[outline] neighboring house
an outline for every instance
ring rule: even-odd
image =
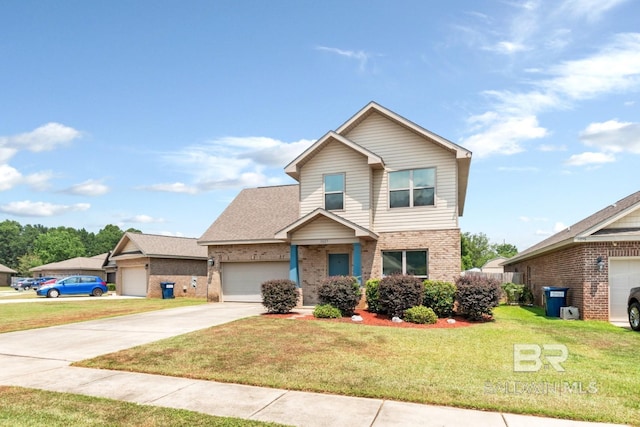
[[[197,239],[126,232],[114,249],[110,258],[110,262],[115,264],[116,293],[120,295],[155,297],[162,297],[161,282],[174,282],[174,296],[208,297],[207,274],[207,250],[197,244]]]
[[[29,269],[34,277],[53,277],[62,278],[73,275],[91,275],[98,276],[104,279],[107,277],[104,268],[107,261],[108,253],[89,257],[78,257],[58,262],[46,264]]]
[[[260,301],[260,284],[267,279],[290,278],[300,286],[305,306],[318,303],[316,288],[324,277],[336,275],[353,275],[363,284],[368,278],[397,273],[405,273],[433,279],[453,281],[460,271],[460,233],[458,219],[464,211],[471,152],[372,102],[337,129],[326,134],[285,167],[285,172],[298,181],[297,185],[244,189],[202,236],[198,242],[208,248],[213,301]]]
[[[0,286],[10,286],[11,284],[11,276],[17,274],[17,271],[14,270],[2,264],[0,264]]]
[[[504,257],[497,257],[486,262],[481,268],[481,272],[485,273],[500,274],[504,272],[504,268],[502,263],[508,259]]]
[[[520,272],[524,274],[524,281],[532,290],[536,304],[543,305],[543,286],[568,287],[568,304],[579,308],[580,316],[585,319],[620,321],[627,319],[627,299],[630,288],[640,286],[640,192],[637,192],[609,206],[522,252],[503,263],[506,271]]]

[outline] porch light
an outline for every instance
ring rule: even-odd
[[[605,263],[602,257],[600,256],[596,258],[596,263],[598,270],[598,271],[602,272],[604,268],[605,264]]]
[[[212,257],[207,260],[208,264],[209,267],[213,267],[215,263],[214,258]]]
[[[148,270],[149,266],[148,262],[147,264],[145,264],[144,268],[145,266],[145,270]]]

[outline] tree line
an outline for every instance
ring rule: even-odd
[[[97,233],[89,232],[85,229],[77,229],[70,227],[56,227],[50,228],[39,224],[35,225],[21,225],[18,221],[6,220],[0,223],[0,263],[17,271],[21,276],[30,276],[29,269],[41,265],[77,257],[90,257],[111,251],[119,241],[126,231],[141,232],[132,228],[124,231],[117,226],[112,224],[107,225]]]
[[[466,232],[461,234],[461,267],[463,271],[475,268],[481,268],[488,261],[495,258],[500,257],[510,258],[514,256],[519,252],[515,245],[507,243],[497,244],[492,244],[487,236],[483,233],[473,234]]]

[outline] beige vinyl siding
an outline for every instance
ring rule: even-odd
[[[128,241],[127,243],[121,252],[124,253],[133,252],[137,252],[141,251],[139,249],[132,241]]]
[[[449,151],[378,114],[372,114],[345,136],[358,144],[380,156],[384,160],[386,171],[373,170],[373,204],[374,208],[372,229],[376,232],[385,232],[409,230],[446,229],[458,227],[457,200],[457,168],[455,153]],[[435,206],[389,209],[387,172],[430,167],[436,168],[436,195]]]
[[[353,230],[335,222],[325,217],[319,217],[299,230],[293,233],[292,240],[306,240],[331,239],[354,238],[355,234]]]
[[[345,173],[345,186],[344,211],[331,211],[338,215],[365,228],[370,228],[370,168],[365,157],[340,143],[331,141],[308,162],[301,169],[300,189],[301,195],[300,213],[302,217],[320,207],[324,208],[323,178],[324,174]]]
[[[640,228],[640,210],[636,210],[636,211],[629,214],[608,226],[606,227],[607,229],[624,228]]]

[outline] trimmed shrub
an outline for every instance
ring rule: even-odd
[[[361,298],[361,292],[359,284],[355,277],[347,276],[333,276],[323,279],[318,287],[318,296],[321,304],[330,304],[339,310],[345,316],[351,316],[354,312]]]
[[[381,281],[378,288],[379,298],[379,305],[385,312],[392,316],[403,317],[405,310],[415,306],[421,305],[423,299],[424,289],[421,279],[414,276],[406,275],[392,275],[384,277]]]
[[[368,311],[375,313],[381,313],[383,312],[379,304],[379,294],[378,290],[381,279],[373,278],[366,281],[365,287],[367,289],[365,290],[367,306],[368,306]]]
[[[269,313],[288,313],[296,306],[298,299],[298,294],[295,282],[287,279],[276,279],[267,281],[261,284],[262,303]]]
[[[116,284],[110,283],[107,284],[108,290],[108,291],[113,292],[117,291],[116,290]]]
[[[437,322],[437,316],[433,309],[421,305],[419,306],[412,307],[404,311],[404,320],[408,322],[420,324],[433,324]]]
[[[460,276],[456,281],[456,299],[458,303],[458,310],[472,320],[480,320],[485,316],[492,316],[492,309],[498,306],[500,301],[501,291],[500,283],[494,279],[471,275],[472,276]]]
[[[520,298],[520,303],[524,305],[529,305],[533,304],[534,298],[532,290],[527,286],[523,286],[523,291]]]
[[[424,285],[424,290],[423,305],[427,307],[432,308],[438,317],[442,318],[451,316],[453,313],[454,302],[455,302],[456,287],[453,283],[442,281],[425,280],[423,283]]]
[[[315,307],[313,312],[313,316],[317,318],[339,318],[343,316],[340,310],[330,304],[322,304]]]
[[[523,294],[524,285],[520,284],[510,283],[503,283],[501,287],[506,298],[507,304],[518,304]]]

